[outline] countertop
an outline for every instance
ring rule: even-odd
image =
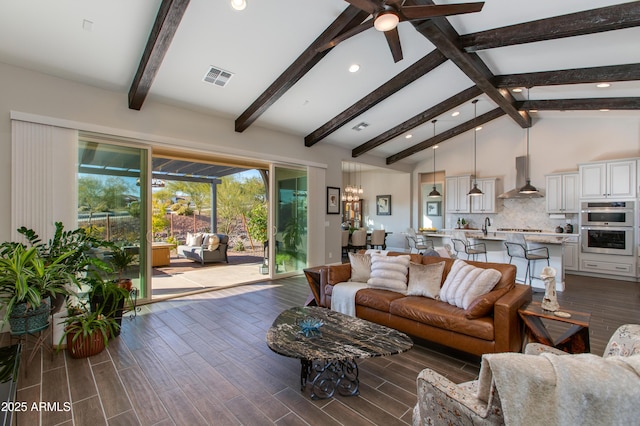
[[[524,232],[525,239],[530,242],[546,244],[562,244],[570,240],[577,242],[578,234],[574,233],[570,234],[550,232],[542,232],[528,233]],[[506,241],[508,233],[518,233],[520,232],[508,231],[493,231],[490,229],[486,236],[479,230],[474,229],[462,229],[468,239],[494,241]],[[429,237],[450,237],[452,231],[461,231],[458,229],[444,229],[438,232],[426,233],[421,234]]]

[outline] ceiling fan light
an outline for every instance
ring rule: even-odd
[[[526,194],[531,194],[538,193],[538,191],[536,187],[531,184],[529,178],[528,180],[527,178],[526,183],[523,187],[519,189],[519,193]]]
[[[375,19],[374,24],[375,29],[383,32],[392,30],[397,27],[399,21],[399,17],[394,11],[390,10],[386,10],[380,12]]]
[[[231,0],[231,5],[233,9],[240,11],[245,9],[247,5],[247,4],[246,0]]]

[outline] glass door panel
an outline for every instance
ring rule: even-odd
[[[132,279],[134,287],[139,290],[138,299],[148,299],[148,250],[147,237],[148,169],[149,153],[147,149],[124,146],[113,143],[97,142],[88,138],[79,140],[78,155],[78,226],[84,228],[94,236],[115,243],[131,253],[136,254],[135,261],[122,272],[122,277]],[[109,253],[103,253],[105,260],[109,260]]]
[[[275,259],[270,265],[272,275],[292,275],[300,272],[307,267],[307,249],[308,245],[307,238],[307,174],[306,169],[296,169],[280,166],[272,166],[271,179],[271,225],[272,234],[269,241],[275,241],[275,244],[270,244],[270,259]]]

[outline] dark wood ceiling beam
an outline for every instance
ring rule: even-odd
[[[632,2],[569,14],[478,32],[461,36],[459,40],[460,45],[466,52],[470,52],[520,44],[577,36],[640,26],[640,2],[634,1]]]
[[[467,53],[461,50],[457,42],[459,35],[447,20],[443,18],[435,18],[419,23],[413,23],[416,29],[433,44],[464,73],[490,98],[521,127],[526,128],[531,126],[531,120],[527,112],[520,112],[514,107],[515,100],[509,91],[496,88],[492,83],[494,76],[477,54],[473,53]],[[429,0],[408,0],[414,3],[425,4],[434,4]]]
[[[561,85],[604,82],[629,81],[640,80],[640,64],[631,64],[584,68],[548,71],[495,76],[493,82],[496,87],[506,88],[519,87],[527,87]]]
[[[154,79],[160,67],[177,29],[191,0],[163,0],[161,4],[132,84],[128,93],[129,109],[140,110],[149,92]]]
[[[519,108],[525,110],[537,110],[541,111],[550,110],[558,110],[562,111],[569,110],[599,110],[603,109],[618,110],[640,110],[640,97],[623,97],[621,98],[594,98],[572,99],[537,100],[521,101],[515,103]]]
[[[328,43],[343,32],[359,25],[370,15],[354,6],[348,6],[340,15],[299,57],[235,120],[235,132],[243,132],[247,128],[322,59],[332,50],[330,49],[317,53],[318,48]]]
[[[473,86],[461,92],[409,119],[399,125],[360,145],[352,150],[352,157],[357,157],[412,129],[430,121],[434,118],[482,94],[482,91],[475,86]]]
[[[394,155],[387,157],[386,162],[389,165],[429,148],[477,127],[502,116],[506,114],[501,108],[497,108],[475,118],[475,119],[468,121],[435,136],[410,147]]]
[[[437,50],[434,50],[410,66],[351,106],[305,137],[305,145],[308,147],[312,146],[350,121],[384,100],[395,93],[418,79],[445,62],[447,58]]]

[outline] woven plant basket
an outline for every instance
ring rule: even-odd
[[[81,335],[73,343],[73,339],[77,333],[70,333],[66,335],[67,343],[67,348],[71,357],[74,358],[83,358],[95,355],[101,352],[105,349],[104,338],[102,332],[96,332],[89,336],[85,337]]]
[[[19,335],[35,333],[48,327],[49,323],[49,315],[51,311],[50,297],[46,297],[42,302],[40,306],[36,308],[28,308],[26,303],[22,303],[15,305],[9,318],[12,335]]]

